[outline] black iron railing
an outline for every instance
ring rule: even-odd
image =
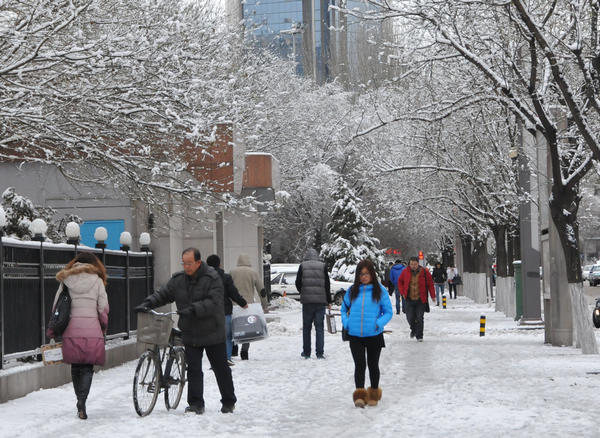
[[[153,278],[153,253],[124,251],[104,250],[79,246],[38,242],[24,242],[4,237],[0,239],[0,369],[7,360],[31,356],[37,354],[41,345],[48,342],[45,332],[55,295],[59,285],[54,276],[75,256],[76,251],[88,251],[96,253],[106,266],[108,277],[107,293],[110,310],[107,338],[128,338],[137,327],[133,312],[133,308],[152,292]]]

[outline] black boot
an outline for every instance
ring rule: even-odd
[[[243,350],[240,352],[241,360],[248,360],[248,351],[246,351]]]
[[[238,356],[238,346],[236,343],[234,346],[233,344],[232,351],[232,356]]]
[[[74,380],[74,385],[77,398],[77,403],[78,417],[84,420],[88,418],[86,411],[86,402],[90,389],[93,377],[93,365],[82,365],[78,367],[79,369],[78,376]]]
[[[71,366],[71,370],[72,380],[74,390],[77,400],[77,410],[79,413],[80,407],[80,368],[79,366],[75,364]]]

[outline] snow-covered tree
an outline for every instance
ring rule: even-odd
[[[569,289],[559,293],[569,293],[574,311],[573,319],[577,327],[577,339],[585,353],[597,353],[598,349],[588,317],[582,289],[577,216],[580,200],[579,185],[588,172],[600,158],[600,105],[599,100],[600,56],[598,32],[599,4],[597,0],[580,2],[534,1],[513,0],[493,3],[467,0],[443,1],[432,0],[387,2],[368,0],[372,8],[365,10],[348,9],[346,13],[368,20],[396,19],[396,27],[404,36],[401,44],[389,43],[402,53],[412,52],[412,71],[431,69],[436,65],[443,65],[443,76],[464,78],[463,86],[438,88],[432,101],[379,123],[384,126],[389,120],[419,120],[440,121],[456,111],[477,106],[482,102],[495,102],[510,110],[520,125],[519,135],[529,134],[534,138],[542,137],[547,146],[552,178],[549,206],[551,218],[557,230],[565,260]]]
[[[367,258],[371,259],[380,272],[383,268],[384,259],[382,250],[378,249],[379,240],[372,236],[372,225],[362,213],[362,200],[355,195],[353,191],[341,177],[332,195],[334,204],[330,216],[331,220],[327,226],[329,238],[322,248],[321,255],[329,268],[334,272],[343,271],[345,267],[355,266],[360,260]]]

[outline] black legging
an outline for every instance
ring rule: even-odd
[[[352,355],[355,365],[354,379],[356,388],[365,388],[365,373],[366,367],[368,364],[370,382],[372,388],[378,388],[380,373],[378,364],[382,347],[380,343],[365,342],[365,338],[351,338],[349,342]],[[366,361],[365,358],[365,351],[366,353]]]

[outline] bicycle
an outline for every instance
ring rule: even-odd
[[[133,402],[137,414],[142,417],[150,414],[155,406],[160,392],[164,392],[165,405],[167,410],[176,409],[180,401],[186,381],[185,377],[186,369],[184,349],[181,340],[181,332],[178,328],[174,328],[171,316],[177,312],[160,313],[153,310],[138,314],[138,342],[153,344],[140,357],[135,372],[133,383]]]

